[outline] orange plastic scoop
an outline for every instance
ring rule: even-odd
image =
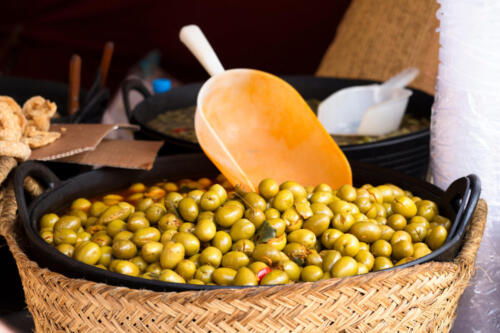
[[[343,153],[323,127],[313,112],[297,91],[286,82],[275,76],[261,71],[248,69],[236,69],[225,71],[198,26],[186,26],[181,30],[180,37],[212,76],[202,87],[198,95],[197,108],[195,115],[195,128],[199,143],[206,154],[233,185],[238,184],[247,189],[255,191],[259,182],[264,178],[271,177],[279,182],[293,180],[305,185],[315,185],[321,183],[326,183],[335,188],[352,182],[351,168]]]

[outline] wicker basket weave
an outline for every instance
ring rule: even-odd
[[[474,271],[475,258],[486,222],[487,208],[485,201],[480,200],[467,234],[466,242],[455,262],[441,263],[433,262],[398,270],[374,273],[347,278],[264,288],[260,287],[243,289],[183,292],[158,292],[111,286],[79,279],[72,279],[40,267],[28,258],[20,247],[21,240],[16,215],[17,208],[11,182],[6,182],[2,188],[0,232],[5,237],[19,269],[29,309],[33,317],[37,332],[167,332],[175,331],[218,332],[252,331],[257,332],[304,332],[322,331],[365,332],[369,331],[394,332],[420,331],[447,332],[452,326],[458,301]]]

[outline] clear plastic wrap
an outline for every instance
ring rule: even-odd
[[[500,252],[500,0],[437,0],[441,5],[438,15],[440,22],[440,62],[437,82],[436,97],[432,112],[431,133],[431,165],[434,182],[441,188],[446,188],[454,179],[474,172],[480,177],[482,185],[482,197],[487,200],[489,207],[488,221],[477,259],[477,274],[461,299],[453,332],[500,332],[500,261],[497,256]]]

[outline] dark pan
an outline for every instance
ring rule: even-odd
[[[15,191],[18,204],[21,223],[27,239],[26,249],[29,255],[42,266],[74,278],[81,278],[114,285],[168,291],[198,290],[224,288],[240,288],[237,287],[211,286],[169,283],[144,279],[122,275],[84,264],[62,254],[54,247],[46,243],[38,234],[38,222],[43,214],[50,212],[57,212],[66,207],[77,197],[92,197],[103,193],[125,188],[134,182],[152,183],[165,178],[172,179],[209,177],[218,175],[218,171],[204,154],[189,154],[187,155],[175,155],[159,158],[151,171],[141,171],[105,168],[86,173],[66,181],[62,182],[43,165],[35,162],[27,162],[20,165],[15,172]],[[416,195],[439,203],[440,213],[453,221],[453,229],[443,247],[426,256],[397,267],[406,267],[429,261],[450,261],[456,256],[464,241],[465,229],[469,222],[476,206],[480,192],[480,181],[474,174],[456,180],[445,192],[430,184],[397,172],[357,162],[351,162],[356,185],[368,183],[375,185],[389,182],[411,191]],[[47,186],[49,189],[27,206],[23,185],[23,181],[28,176],[33,176]]]
[[[181,86],[164,93],[152,95],[139,79],[131,79],[124,82],[122,86],[122,92],[125,108],[131,123],[139,124],[141,131],[136,133],[138,139],[145,139],[164,140],[165,144],[159,153],[163,155],[194,152],[201,152],[199,145],[188,141],[164,134],[150,127],[148,123],[161,113],[195,105],[198,92],[202,84],[198,83]],[[341,148],[349,160],[356,160],[383,166],[389,166],[396,170],[404,172],[421,179],[425,177],[429,160],[429,143],[430,135],[429,128],[416,132],[371,143],[343,146]],[[306,99],[315,99],[322,100],[334,92],[350,86],[371,84],[375,81],[329,78],[307,76],[284,76],[283,79],[290,83]],[[430,118],[431,107],[433,102],[433,96],[412,88],[413,94],[408,102],[407,112],[419,118]],[[131,91],[138,91],[144,98],[132,111],[130,106],[129,97]],[[406,165],[404,159],[409,159],[418,164],[417,168]]]

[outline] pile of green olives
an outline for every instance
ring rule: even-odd
[[[91,199],[79,198],[73,201],[70,208],[60,216],[54,213],[45,214],[39,222],[40,236],[64,254],[89,265],[127,275],[163,281],[204,285],[223,285],[246,286],[284,284],[302,281],[311,282],[330,278],[351,276],[385,269],[426,256],[443,245],[451,225],[450,220],[440,215],[436,203],[421,198],[392,184],[373,186],[368,184],[357,188],[347,184],[333,190],[329,185],[303,186],[290,180],[279,185],[273,178],[260,181],[258,192],[246,192],[237,187],[233,188],[222,175],[214,179],[203,178],[196,180],[183,179],[176,182],[165,181],[149,186],[139,183],[133,184],[126,190]]]

